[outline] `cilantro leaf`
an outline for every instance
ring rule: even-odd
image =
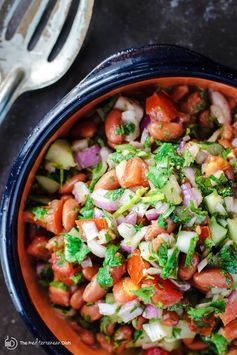
[[[71,262],[76,262],[81,263],[85,258],[88,253],[90,253],[90,249],[87,246],[80,238],[73,236],[67,233],[64,237],[65,246],[64,253],[66,261]]]
[[[71,276],[71,280],[73,280],[74,284],[78,284],[83,280],[83,276],[82,272],[76,272],[75,274]]]
[[[178,168],[182,166],[184,161],[183,157],[177,154],[177,148],[178,148],[177,144],[167,143],[163,143],[155,152],[156,154],[154,158],[155,160],[160,162],[164,159],[169,159],[170,164]]]
[[[50,284],[50,286],[61,289],[66,291],[68,290],[68,286],[62,282],[60,281],[51,281]]]
[[[94,212],[93,211],[93,199],[90,197],[89,197],[86,202],[85,206],[84,207],[80,209],[79,219],[92,219],[93,217]]]
[[[211,313],[220,314],[218,313],[223,313],[225,310],[225,301],[223,300],[220,300],[209,303],[206,307],[203,306],[199,308],[194,308],[190,307],[188,310],[188,313],[189,317],[195,321],[200,321],[204,318],[208,318]]]
[[[147,177],[152,183],[155,187],[160,189],[164,187],[168,181],[170,176],[171,176],[173,169],[173,168],[169,166],[168,159],[166,159],[162,164],[162,165],[155,166],[151,166],[147,175]]]
[[[98,283],[101,287],[111,287],[113,284],[113,279],[109,271],[109,267],[105,266],[107,267],[101,267],[98,272],[97,275],[96,279]]]
[[[106,249],[104,263],[103,261],[103,266],[107,266],[114,267],[121,265],[123,262],[123,258],[121,254],[117,255],[116,254],[120,247],[112,244],[109,245],[107,245]]]
[[[34,216],[34,220],[36,221],[38,220],[43,221],[48,211],[48,208],[46,207],[34,207],[32,210],[32,212]]]
[[[151,298],[155,293],[155,286],[153,285],[151,286],[146,286],[142,287],[139,289],[135,291],[130,291],[134,294],[144,302],[144,304],[150,304],[151,302]]]
[[[129,135],[129,134],[134,132],[136,127],[134,123],[130,122],[128,123],[122,124],[117,128],[116,129],[115,134],[118,135]]]
[[[167,224],[165,220],[170,216],[175,209],[175,206],[171,205],[164,213],[160,214],[159,218],[158,219],[158,225],[162,228],[166,228],[167,226]]]
[[[228,342],[225,338],[225,337],[217,333],[213,333],[211,336],[210,340],[213,345],[214,345],[216,350],[218,354],[218,355],[222,355],[227,353],[228,343]]]
[[[125,190],[125,188],[120,188],[115,190],[111,190],[107,192],[106,191],[105,197],[113,201],[115,201],[120,198],[123,194]]]
[[[178,263],[179,250],[176,246],[171,254],[167,259],[166,263],[162,271],[161,276],[164,280],[165,279],[171,276],[175,276],[177,271]]]
[[[234,245],[224,245],[221,249],[219,253],[215,255],[211,255],[208,264],[222,269],[223,270],[229,272],[233,274],[237,274],[237,247]]]
[[[197,240],[198,242],[199,238],[200,237],[196,236],[194,237],[190,240],[190,244],[187,255],[186,256],[185,263],[185,267],[190,266],[191,268],[192,264],[192,259],[195,251]]]

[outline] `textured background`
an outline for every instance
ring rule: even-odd
[[[9,169],[27,136],[36,124],[43,116],[51,108],[67,93],[98,63],[112,53],[128,47],[138,47],[145,44],[160,43],[169,43],[182,45],[195,50],[208,56],[217,61],[230,66],[237,67],[236,59],[237,55],[236,37],[237,29],[237,0],[125,0],[95,0],[93,16],[87,37],[80,54],[67,74],[57,83],[48,88],[24,95],[15,104],[0,129],[0,194],[3,191]],[[1,322],[0,331],[0,354],[14,353],[27,355],[33,353],[37,355],[44,354],[43,350],[35,346],[20,346],[15,350],[11,352],[3,347],[4,339],[7,335],[12,336],[19,340],[34,340],[32,336],[14,309],[4,285],[1,275],[0,286],[0,318]]]

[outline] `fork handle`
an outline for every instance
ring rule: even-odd
[[[20,68],[16,68],[16,69],[10,72],[3,80],[0,85],[0,125],[4,119],[6,115],[6,114],[17,97],[16,90],[22,80],[24,76],[24,71]]]

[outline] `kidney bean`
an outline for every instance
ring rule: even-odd
[[[122,111],[118,109],[112,109],[106,118],[105,121],[105,133],[108,140],[110,142],[114,144],[119,144],[123,143],[124,139],[124,136],[118,133],[117,131],[122,123]]]
[[[192,266],[185,266],[186,255],[182,255],[179,265],[178,271],[178,275],[181,280],[186,281],[191,279],[196,272],[197,271],[197,267],[199,263],[199,257],[197,253],[195,253],[192,258],[191,265]]]
[[[184,342],[185,346],[191,350],[202,350],[208,347],[208,344],[207,344],[200,340],[191,338],[192,339],[183,339],[183,344]]]
[[[226,178],[233,181],[235,178],[235,174],[234,169],[231,165],[228,169],[226,169],[224,173],[225,173]]]
[[[105,293],[106,295],[106,290],[99,285],[96,279],[97,273],[92,279],[88,285],[86,287],[83,294],[83,300],[86,302],[93,302],[93,303],[104,297]]]
[[[228,338],[229,339],[236,339],[237,337],[237,318],[236,318],[225,326],[224,329],[223,333],[224,337]]]
[[[68,198],[64,203],[62,213],[62,223],[64,228],[66,232],[69,232],[75,225],[75,220],[76,220],[78,216],[79,206],[78,202],[73,198]]]
[[[174,140],[178,138],[183,134],[184,130],[182,124],[173,122],[154,122],[152,123],[151,123],[148,129],[151,136],[158,140],[165,141],[170,141]]]
[[[114,351],[115,353],[119,353],[123,352],[126,347],[126,345],[132,338],[132,330],[129,326],[123,325],[125,326],[122,326],[118,329],[117,330],[114,335],[114,341],[116,344],[116,347],[114,347]],[[118,343],[119,345],[118,347],[117,345]]]
[[[97,126],[96,122],[90,119],[88,120],[82,121],[73,126],[73,128],[70,133],[70,135],[74,138],[90,138],[94,136],[96,132],[97,128]]]
[[[142,316],[138,316],[138,317],[132,320],[132,323],[133,327],[137,330],[141,330],[143,329],[143,325],[147,320]]]
[[[99,311],[99,308],[97,304],[89,305],[84,304],[81,308],[80,311],[81,316],[86,320],[90,322],[93,322],[102,318],[102,316]]]
[[[208,292],[210,288],[216,287],[219,288],[228,288],[232,286],[233,284],[233,279],[231,275],[227,272],[224,272],[220,269],[215,268],[217,269],[210,269],[195,273],[193,277],[194,285],[197,288],[203,292]]]
[[[53,286],[49,286],[49,297],[52,303],[63,306],[67,307],[69,304],[70,295],[69,291]]]
[[[27,249],[28,254],[29,254],[34,257],[36,257],[43,260],[47,260],[50,258],[50,254],[48,249],[47,248],[48,238],[47,238],[43,236],[36,236],[38,237],[34,237],[34,238],[29,245]]]
[[[113,351],[113,347],[109,338],[104,335],[100,333],[97,333],[96,336],[96,338],[102,348],[103,349],[109,353],[112,353]]]
[[[118,189],[120,186],[119,181],[118,181],[115,169],[111,169],[111,170],[104,174],[95,185],[94,188],[94,190],[101,189],[111,190]]]
[[[84,303],[84,301],[82,297],[83,293],[85,289],[85,286],[80,286],[72,295],[70,299],[70,303],[71,307],[77,310],[81,308]]]
[[[161,323],[167,326],[172,326],[170,327],[176,326],[179,322],[179,318],[176,312],[172,311],[164,311],[162,321],[161,319]]]
[[[175,87],[171,94],[171,97],[173,101],[177,102],[184,98],[189,92],[189,87],[186,85],[179,85]]]
[[[76,175],[75,175],[64,183],[64,185],[59,189],[59,193],[62,194],[71,194],[73,190],[75,183],[80,182],[85,182],[87,178],[85,174],[84,173],[80,173]]]
[[[176,226],[173,221],[169,218],[166,220],[167,224],[167,228],[163,228],[158,225],[158,220],[152,221],[151,225],[149,225],[147,231],[145,235],[145,240],[148,241],[156,237],[160,234],[163,233],[172,233],[174,230]]]
[[[83,276],[84,276],[86,280],[91,281],[94,275],[97,274],[99,267],[98,265],[94,265],[92,266],[86,267],[82,269]]]
[[[123,264],[112,268],[110,268],[110,272],[111,276],[113,279],[113,284],[117,283],[122,277],[126,272],[126,263]]]

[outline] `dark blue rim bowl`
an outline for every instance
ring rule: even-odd
[[[11,170],[2,200],[0,216],[1,234],[0,246],[2,266],[6,282],[10,295],[17,310],[33,333],[38,339],[47,342],[58,341],[42,320],[31,301],[24,282],[20,267],[17,249],[17,217],[22,193],[26,180],[36,158],[47,141],[71,115],[88,103],[98,97],[122,86],[150,79],[162,77],[194,77],[207,79],[232,86],[237,88],[237,72],[213,61],[199,54],[179,46],[162,44],[147,46],[137,49],[129,49],[118,53],[108,58],[98,66],[62,100],[50,111],[36,127],[23,146]],[[69,354],[68,350],[62,346],[43,345],[49,354]]]

